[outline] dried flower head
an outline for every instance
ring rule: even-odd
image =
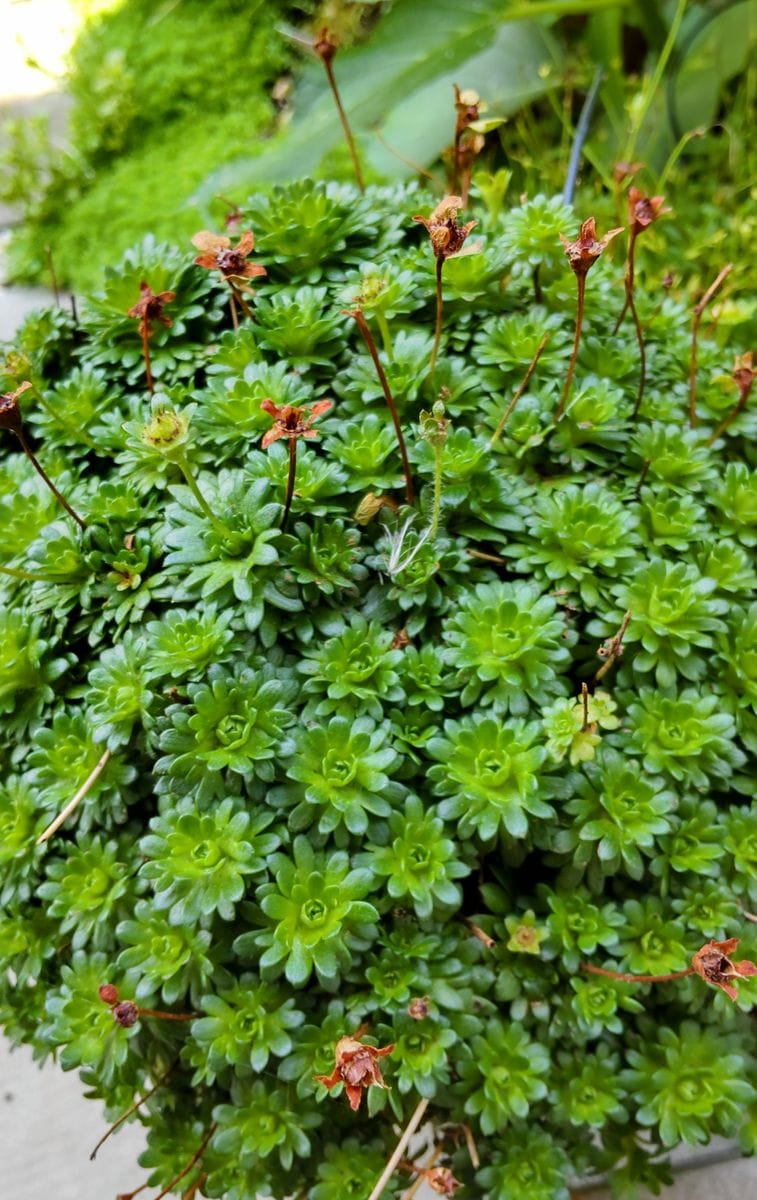
[[[423,1020],[429,1015],[430,1009],[429,998],[425,996],[413,998],[408,1006],[407,1012],[410,1017],[415,1020]]]
[[[18,388],[11,392],[0,394],[0,429],[6,429],[16,433],[22,431],[23,423],[18,398],[22,394],[33,387],[31,381],[24,381]]]
[[[732,377],[738,388],[742,396],[746,395],[750,392],[754,382],[755,375],[755,371],[753,367],[753,355],[751,351],[736,357]]]
[[[579,237],[574,241],[569,241],[564,235],[560,235],[571,268],[577,276],[584,277],[601,255],[611,240],[623,231],[622,227],[614,228],[601,238],[597,238],[595,218],[591,217],[584,222],[581,226]]]
[[[338,42],[327,27],[323,27],[312,44],[312,48],[314,52],[324,63],[331,63],[337,53],[339,46]]]
[[[123,1028],[130,1028],[135,1025],[139,1018],[140,1014],[139,1009],[135,1002],[131,1000],[126,1000],[115,1004],[112,1008],[113,1016],[117,1024]]]
[[[246,280],[267,275],[266,267],[248,262],[247,259],[254,249],[255,239],[252,230],[247,230],[241,234],[235,246],[230,237],[216,234],[208,231],[200,231],[192,237],[192,243],[201,253],[194,261],[198,265],[210,270],[218,270],[226,280],[231,280],[239,285],[247,287]]]
[[[433,1192],[446,1196],[452,1196],[458,1188],[463,1186],[461,1182],[455,1178],[450,1168],[442,1166],[436,1166],[425,1169],[422,1173],[425,1180]]]
[[[164,306],[176,299],[176,293],[172,291],[164,291],[156,295],[146,282],[142,281],[140,285],[140,300],[128,310],[128,316],[140,320],[140,330],[146,331],[149,335],[152,322],[157,321],[166,327],[170,327],[173,323],[172,319],[164,313]]]
[[[613,177],[617,185],[620,184],[627,178],[632,177],[643,168],[644,164],[640,162],[635,162],[619,161],[613,165]]]
[[[335,1067],[330,1076],[316,1075],[314,1078],[330,1090],[342,1082],[351,1108],[355,1112],[359,1107],[363,1090],[373,1085],[386,1088],[377,1059],[391,1054],[394,1049],[394,1044],[379,1048],[366,1045],[357,1038],[346,1036],[338,1040],[335,1049]]]
[[[479,120],[481,115],[488,110],[488,106],[474,89],[460,89],[457,85],[453,84],[455,95],[455,108],[457,116],[457,128],[462,129]]]
[[[634,186],[630,186],[628,193],[629,216],[631,231],[634,236],[640,233],[661,216],[670,212],[670,208],[663,207],[665,198],[661,196],[648,197]]]
[[[468,235],[477,222],[473,220],[462,225],[457,221],[457,213],[463,206],[463,199],[458,196],[445,196],[428,217],[417,215],[413,216],[413,220],[424,225],[430,237],[433,250],[436,257],[443,260],[459,255],[463,250],[463,246]],[[472,244],[464,252],[473,253],[480,248],[479,244]]]
[[[308,408],[286,405],[278,406],[267,397],[261,403],[261,408],[274,418],[274,424],[265,434],[261,444],[264,449],[276,441],[283,438],[293,440],[301,437],[307,440],[316,439],[319,435],[318,431],[312,428],[314,421],[331,410],[334,401],[328,400],[318,401]]]
[[[739,997],[734,983],[738,979],[757,975],[757,966],[749,960],[735,962],[729,957],[736,949],[739,943],[739,938],[731,938],[721,942],[711,940],[692,957],[692,968],[703,979],[724,991],[734,1001]]]

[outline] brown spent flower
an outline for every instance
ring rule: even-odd
[[[591,217],[584,222],[581,226],[579,237],[574,241],[569,241],[564,235],[560,234],[560,238],[562,242],[572,270],[578,277],[584,277],[601,255],[611,240],[623,231],[622,227],[614,228],[601,238],[597,238],[595,218]]]
[[[458,130],[466,128],[473,123],[479,120],[482,113],[487,111],[488,106],[474,89],[460,89],[457,85],[453,84],[455,95],[455,108],[457,116],[457,126]]]
[[[739,943],[739,938],[731,938],[721,942],[711,940],[692,957],[692,968],[701,978],[722,990],[734,1001],[738,999],[738,992],[734,984],[737,979],[757,975],[757,965],[748,960],[733,962],[730,957]]]
[[[640,162],[629,162],[621,160],[613,165],[613,177],[616,184],[621,184],[625,178],[632,177],[642,169],[644,164]]]
[[[430,237],[433,250],[436,258],[444,260],[465,253],[474,253],[481,247],[478,243],[471,245],[463,252],[463,246],[468,235],[477,223],[475,219],[462,225],[457,221],[457,213],[463,206],[463,199],[458,196],[446,196],[439,203],[428,218],[418,215],[413,216],[413,220],[424,225]]]
[[[247,262],[247,259],[254,249],[255,239],[252,230],[247,230],[241,234],[235,247],[230,237],[215,234],[208,231],[200,231],[191,238],[192,243],[201,253],[193,262],[209,270],[218,270],[226,280],[243,281],[266,275],[268,270],[261,265]]]
[[[130,1028],[136,1024],[139,1019],[140,1013],[139,1009],[135,1002],[131,1000],[126,1000],[115,1004],[112,1008],[113,1017],[117,1024],[123,1028]]]
[[[386,1089],[388,1085],[384,1081],[377,1059],[391,1054],[395,1048],[393,1044],[383,1047],[374,1047],[366,1045],[355,1037],[345,1036],[338,1040],[335,1049],[335,1066],[331,1075],[315,1075],[315,1081],[322,1083],[329,1091],[342,1082],[352,1111],[357,1111],[360,1105],[363,1090],[373,1085]]]
[[[631,186],[628,191],[628,199],[629,213],[632,235],[637,235],[660,217],[673,211],[668,207],[663,207],[666,197],[660,196],[649,197],[645,195],[635,186]]]
[[[22,394],[34,386],[30,381],[24,381],[18,388],[11,392],[0,394],[0,429],[6,429],[15,433],[21,433],[23,424],[18,398]]]
[[[113,1006],[118,1002],[118,990],[113,984],[104,984],[99,987],[98,992],[100,998],[106,1005]]]
[[[327,27],[323,27],[319,32],[318,36],[312,44],[312,48],[315,54],[325,63],[331,63],[335,56],[339,48],[339,44]]]
[[[174,291],[164,291],[156,295],[146,282],[142,281],[140,285],[141,299],[128,310],[128,316],[140,320],[140,329],[150,330],[150,326],[153,321],[158,321],[166,327],[172,326],[173,320],[164,314],[164,306],[177,298]]]
[[[264,435],[261,445],[264,450],[274,442],[282,438],[295,440],[301,437],[307,440],[318,439],[319,432],[312,428],[313,422],[333,408],[333,401],[329,400],[318,401],[308,408],[287,405],[277,406],[269,397],[261,401],[261,408],[274,418],[274,424]]]
[[[458,1188],[463,1186],[461,1182],[455,1178],[452,1172],[448,1167],[440,1166],[425,1168],[422,1174],[432,1191],[438,1194],[446,1196],[452,1196]]]
[[[407,1008],[407,1012],[410,1017],[415,1020],[420,1020],[424,1019],[429,1015],[430,1009],[429,998],[426,996],[413,998]]]
[[[755,371],[753,367],[753,352],[748,352],[744,354],[736,357],[732,377],[738,388],[742,396],[750,392],[754,382],[755,375]]]

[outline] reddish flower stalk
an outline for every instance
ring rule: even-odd
[[[124,1028],[131,1028],[141,1017],[150,1017],[158,1019],[177,1021],[186,1021],[195,1019],[196,1013],[180,1014],[140,1007],[132,1000],[120,1000],[117,988],[111,984],[104,984],[99,987],[98,992],[101,1000],[111,1008],[114,1019],[118,1025]]]
[[[162,1200],[172,1192],[176,1186],[192,1169],[202,1157],[210,1141],[217,1129],[217,1124],[213,1123],[209,1128],[198,1148],[184,1167],[155,1198],[155,1200]]]
[[[499,439],[518,401],[525,391],[550,336],[549,330],[543,336],[522,380],[490,439],[492,445]]]
[[[572,242],[561,234],[560,237],[577,282],[577,307],[573,348],[560,401],[554,415],[554,424],[558,423],[564,412],[570,392],[574,375],[584,318],[586,276],[591,268],[598,259],[612,238],[623,230],[616,227],[601,238],[597,238],[595,218],[588,218],[582,225],[578,239]]]
[[[141,299],[128,310],[128,316],[138,320],[142,344],[148,390],[151,396],[154,394],[154,383],[151,368],[149,343],[152,332],[153,321],[157,321],[169,328],[173,323],[171,318],[167,317],[164,312],[165,305],[176,299],[176,292],[166,291],[156,295],[146,282],[142,281],[140,285]]]
[[[457,213],[463,206],[463,198],[453,195],[442,199],[428,218],[418,215],[413,216],[413,220],[424,225],[429,235],[436,262],[436,313],[434,341],[430,362],[430,374],[434,372],[440,344],[443,318],[443,301],[442,280],[444,263],[449,258],[476,252],[481,247],[477,243],[463,249],[466,238],[477,222],[473,221],[461,225],[457,219]]]
[[[720,438],[746,406],[754,382],[755,374],[753,367],[753,356],[750,352],[741,356],[737,356],[732,377],[739,390],[739,397],[736,404],[709,438],[705,444],[709,447]]]
[[[38,474],[61,506],[74,520],[82,530],[86,529],[86,523],[75,511],[59,491],[42,467],[28,443],[26,436],[18,397],[33,387],[32,382],[24,381],[14,392],[0,394],[0,429],[6,429],[17,438],[23,452]]]
[[[169,1077],[179,1061],[178,1057],[159,1078],[153,1086],[140,1097],[135,1100],[108,1129],[95,1146],[90,1155],[90,1161],[94,1161],[99,1150],[115,1131],[157,1091]]]
[[[361,192],[365,191],[364,179],[352,131],[344,108],[333,68],[333,61],[338,49],[338,44],[326,27],[320,31],[318,38],[312,45],[312,49],[321,61],[324,67],[351,157],[357,185]]]
[[[192,237],[192,244],[202,253],[193,261],[208,270],[218,270],[230,289],[230,308],[234,330],[238,328],[237,303],[247,318],[252,318],[253,314],[242,293],[251,290],[248,280],[267,275],[266,268],[259,264],[254,264],[246,261],[256,245],[253,231],[247,230],[240,235],[237,244],[233,245],[230,237],[214,234],[208,231],[200,231]]]
[[[307,440],[313,440],[319,436],[318,431],[312,428],[313,422],[332,408],[334,403],[330,400],[318,401],[308,409],[288,405],[278,406],[267,397],[261,403],[261,408],[274,418],[274,425],[265,433],[261,445],[264,450],[274,442],[283,438],[288,441],[289,455],[289,467],[284,508],[280,527],[283,531],[287,524],[293,498],[296,478],[296,450],[297,440],[301,437]]]
[[[734,268],[734,263],[727,263],[695,306],[693,312],[689,380],[689,422],[691,428],[697,428],[698,420],[696,412],[696,396],[698,361],[698,335],[702,316],[707,306],[728,276]]]
[[[631,419],[637,419],[643,398],[646,378],[646,352],[644,335],[635,301],[635,249],[637,237],[662,215],[671,211],[663,207],[665,198],[661,196],[647,197],[633,185],[629,190],[628,199],[630,225],[629,230],[629,242],[625,278],[625,304],[617,323],[614,332],[620,327],[626,309],[630,309],[635,328],[640,358],[640,375],[637,396]]]
[[[734,962],[730,957],[740,943],[737,937],[720,942],[711,940],[696,952],[689,967],[680,971],[657,975],[643,975],[618,972],[598,967],[588,963],[581,963],[582,970],[621,982],[642,983],[668,982],[697,974],[705,981],[725,992],[732,1001],[738,1000],[738,993],[735,984],[738,979],[757,975],[757,966],[749,960]]]
[[[486,111],[487,106],[480,98],[477,92],[471,89],[462,90],[454,83],[456,117],[453,150],[451,188],[453,193],[460,193],[463,204],[467,204],[472,164],[475,158],[483,149],[485,142],[483,135],[469,129],[473,124],[479,120],[482,113]]]
[[[624,651],[623,639],[632,615],[630,608],[625,613],[618,631],[613,637],[606,640],[597,651],[599,657],[605,659],[604,663],[595,674],[594,678],[596,682],[604,677]]]
[[[405,483],[405,495],[407,504],[412,506],[415,501],[411,470],[404,439],[394,398],[385,372],[379,356],[379,352],[369,326],[361,309],[355,308],[344,312],[355,320],[373,362],[395,430],[401,459]]]

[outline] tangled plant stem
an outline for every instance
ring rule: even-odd
[[[549,332],[545,332],[521,382],[507,407],[490,440],[492,446],[501,436],[507,423],[519,400],[525,391],[549,339]]]
[[[415,499],[410,464],[395,402],[387,377],[380,359],[377,347],[369,326],[361,309],[357,308],[347,312],[355,321],[374,364],[382,391],[391,416],[397,438],[405,481],[405,493],[407,504],[412,506]]]
[[[697,428],[698,420],[696,412],[696,399],[698,356],[698,337],[701,320],[707,306],[734,268],[734,263],[727,263],[693,309],[689,381],[689,421],[691,428]]]

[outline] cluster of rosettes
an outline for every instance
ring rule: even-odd
[[[54,1050],[116,1114],[157,1084],[156,1102],[143,1110],[155,1187],[175,1179],[209,1197],[367,1197],[419,1099],[428,1100],[434,1145],[400,1164],[387,1196],[423,1177],[439,1193],[507,1200],[566,1200],[569,1179],[620,1166],[629,1185],[664,1180],[663,1150],[719,1132],[753,1140],[748,1073],[757,837],[745,757],[757,744],[753,545],[757,486],[744,449],[754,421],[729,367],[746,349],[733,322],[700,340],[696,428],[686,428],[690,331],[687,295],[654,295],[645,270],[664,231],[646,233],[636,252],[636,301],[645,324],[646,388],[635,420],[637,341],[631,324],[608,336],[624,297],[622,268],[561,203],[540,197],[500,216],[475,212],[479,247],[460,255],[471,224],[449,200],[416,226],[411,217],[432,208],[416,190],[299,184],[249,202],[239,237],[203,234],[193,252],[149,244],[128,254],[75,324],[57,311],[27,321],[0,385],[38,462],[84,526],[65,512],[10,431],[0,473],[0,1021],[41,1054]],[[575,287],[570,265],[592,265],[572,386],[556,424],[573,342]],[[445,305],[436,354],[435,257]]]

